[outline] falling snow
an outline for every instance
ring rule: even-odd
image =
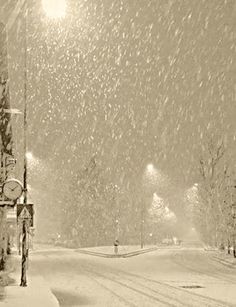
[[[95,1],[72,1],[67,2],[66,15],[59,19],[51,19],[45,15],[40,4],[36,3],[28,9],[25,33],[25,19],[20,15],[9,30],[8,38],[9,58],[9,69],[12,106],[23,110],[23,89],[24,39],[26,35],[27,51],[28,144],[29,148],[42,163],[41,170],[31,172],[31,185],[37,185],[37,201],[42,209],[46,200],[52,208],[61,201],[67,187],[72,184],[76,174],[88,164],[91,158],[95,157],[103,173],[102,178],[107,183],[117,184],[122,190],[129,191],[141,181],[147,164],[152,162],[158,174],[152,183],[157,194],[164,199],[170,208],[181,220],[184,216],[182,203],[188,189],[201,179],[199,175],[199,158],[204,153],[207,140],[213,138],[223,139],[227,150],[227,160],[232,169],[235,168],[234,158],[236,151],[235,97],[236,99],[235,74],[236,34],[235,30],[236,8],[234,1],[171,1],[162,1],[150,0],[138,2],[117,0]],[[15,151],[21,151],[21,133],[22,117],[18,116],[14,121],[15,135]],[[40,210],[39,219],[49,213],[50,209]],[[10,4],[1,7],[1,12],[8,12]],[[47,187],[41,180],[42,176],[47,178],[49,183]]]

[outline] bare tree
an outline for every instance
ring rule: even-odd
[[[199,162],[199,169],[201,180],[199,187],[199,199],[198,208],[195,208],[195,218],[205,241],[209,244],[217,245],[219,240],[220,227],[222,223],[222,207],[219,201],[220,187],[221,183],[219,179],[224,175],[224,168],[222,168],[222,163],[225,152],[225,148],[223,140],[217,141],[210,137],[205,147],[205,151],[202,155]]]

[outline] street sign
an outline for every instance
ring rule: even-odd
[[[30,219],[31,217],[30,213],[29,212],[26,207],[24,207],[21,212],[18,218],[19,219]]]
[[[17,219],[18,223],[20,221],[26,220],[30,221],[30,225],[29,226],[33,227],[33,214],[34,216],[33,204],[25,204],[27,205],[21,204],[17,204]]]

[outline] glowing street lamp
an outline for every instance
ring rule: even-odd
[[[44,10],[46,14],[49,18],[62,18],[65,16],[66,10],[66,0],[42,0],[42,5]]]
[[[143,177],[143,183],[144,191],[146,195],[152,195],[156,187],[157,175],[157,170],[153,164],[151,163],[149,163],[145,168],[144,174]]]
[[[34,157],[32,153],[33,152],[26,152],[26,157],[28,161],[30,161],[34,159]]]
[[[149,173],[153,173],[155,169],[153,164],[148,164],[146,168],[147,172]]]
[[[32,169],[31,170],[36,167],[39,166],[40,163],[38,158],[36,158],[32,152],[27,151],[26,153],[26,157],[28,169]],[[28,186],[28,183],[27,184]]]

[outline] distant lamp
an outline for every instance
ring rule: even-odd
[[[33,156],[32,152],[26,152],[26,156],[27,160],[33,160]]]
[[[153,172],[154,170],[154,165],[152,164],[148,164],[147,167],[147,171],[149,172]]]

